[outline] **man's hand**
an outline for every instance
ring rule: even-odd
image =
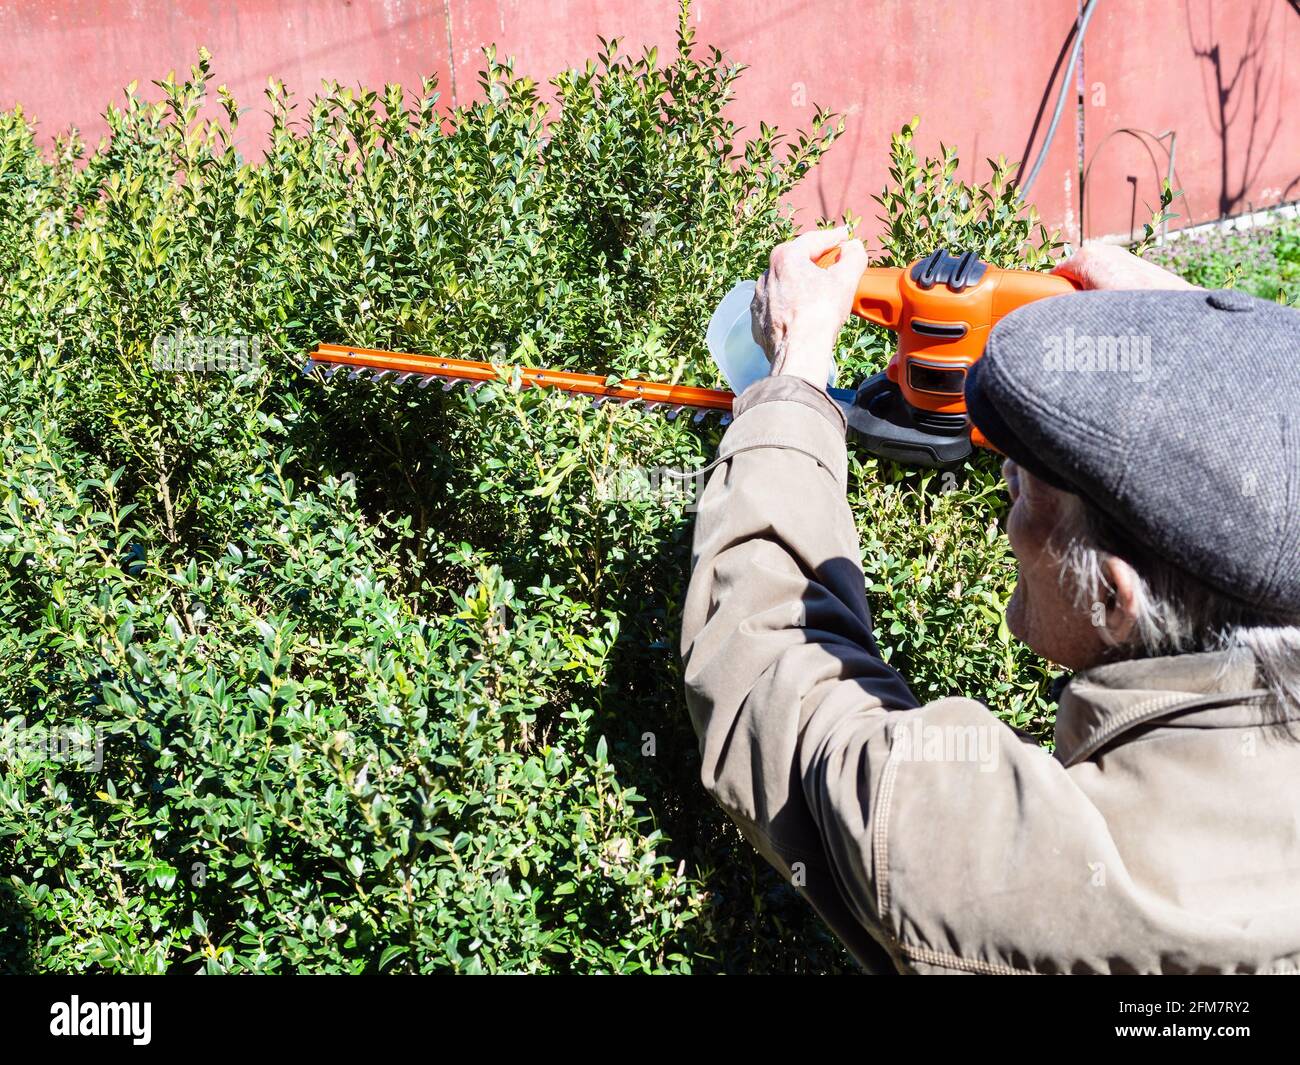
[[[859,281],[868,261],[862,241],[848,239],[848,227],[810,232],[773,249],[769,268],[757,282],[751,309],[752,333],[772,364],[772,374],[802,377],[821,390],[825,388],[833,366],[834,345],[840,329],[849,316]],[[839,261],[825,270],[816,265],[816,260],[836,246],[841,250]]]
[[[1125,290],[1150,289],[1192,289],[1197,287],[1174,274],[1139,258],[1120,246],[1091,243],[1085,245],[1069,259],[1057,265],[1053,272],[1075,279],[1086,289]]]

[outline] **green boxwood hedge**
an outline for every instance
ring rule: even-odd
[[[684,11],[677,54],[627,56],[605,42],[596,61],[556,76],[549,94],[488,52],[478,103],[446,113],[429,82],[420,97],[331,86],[301,107],[277,81],[266,92],[273,124],[265,158],[245,161],[229,146],[240,112],[223,87],[218,120],[198,117],[211,80],[206,52],[187,80],[162,80],[157,103],[130,90],[93,152],[69,135],[43,153],[21,111],[0,115],[0,558],[0,968],[9,971],[685,971],[828,972],[850,964],[795,893],[758,860],[698,786],[698,757],[681,696],[676,624],[689,565],[690,511],[682,494],[626,488],[629,472],[697,466],[717,443],[717,431],[492,383],[473,394],[308,379],[300,368],[317,340],[717,384],[701,338],[710,308],[735,279],[758,274],[771,247],[793,231],[781,201],[836,140],[840,124],[820,111],[806,134],[737,129],[723,112],[741,69],[693,43]],[[880,641],[925,698],[960,691],[986,698],[1019,726],[1046,731],[1045,667],[1010,640],[1001,620],[1013,567],[997,523],[1005,503],[991,458],[947,477],[855,460],[852,485]],[[1017,200],[1004,161],[980,188],[958,182],[954,153],[918,160],[908,126],[894,140],[879,259],[904,262],[942,238],[1002,263],[1044,264],[1055,244]],[[883,364],[889,338],[858,324],[843,335],[843,380]],[[160,357],[169,342],[188,352],[241,352],[234,369],[179,373]]]

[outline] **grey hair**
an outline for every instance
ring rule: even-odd
[[[1255,608],[1217,592],[1185,572],[1148,554],[1133,551],[1111,521],[1079,496],[1060,492],[1060,517],[1050,540],[1060,560],[1062,582],[1080,608],[1094,610],[1114,592],[1103,567],[1109,556],[1122,558],[1138,573],[1134,636],[1127,645],[1113,649],[1116,658],[1146,657],[1201,651],[1225,651],[1254,659],[1261,684],[1271,695],[1282,721],[1300,714],[1300,616]]]

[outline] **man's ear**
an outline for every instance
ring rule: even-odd
[[[1114,590],[1106,605],[1106,625],[1108,638],[1118,645],[1128,644],[1135,632],[1138,608],[1139,578],[1136,572],[1125,560],[1109,554],[1102,564],[1103,574],[1110,587]]]

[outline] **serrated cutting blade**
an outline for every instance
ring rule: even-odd
[[[309,372],[319,371],[326,380],[345,370],[350,381],[367,377],[376,382],[390,379],[400,385],[414,379],[422,390],[439,380],[445,392],[465,383],[471,393],[490,381],[503,381],[515,388],[536,387],[587,398],[595,410],[611,402],[625,407],[640,403],[642,411],[661,413],[673,422],[686,410],[693,411],[692,422],[701,425],[710,414],[720,414],[720,424],[729,424],[734,395],[729,391],[633,379],[615,379],[564,370],[506,365],[344,345],[321,343],[309,357],[305,369]]]

